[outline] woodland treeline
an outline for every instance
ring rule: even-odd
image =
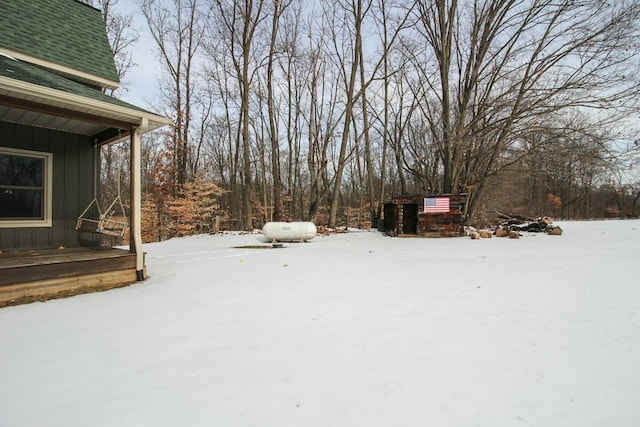
[[[153,108],[173,119],[173,125],[143,137],[144,214],[148,240],[221,229],[250,230],[272,220],[308,220],[320,225],[375,227],[380,219],[382,202],[392,194],[424,194],[469,193],[467,210],[471,223],[487,222],[496,208],[532,216],[545,215],[567,218],[637,215],[640,209],[639,136],[640,3],[633,0],[309,0],[141,0],[140,9],[156,47],[155,53],[163,74],[157,78],[159,98]],[[122,77],[136,63],[129,50],[138,37],[129,16],[118,12],[117,0],[100,1]],[[127,182],[127,150],[114,144],[101,148],[103,196],[107,197]]]

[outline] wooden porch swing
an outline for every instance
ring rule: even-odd
[[[105,211],[101,210],[98,200],[94,197],[90,203],[77,219],[76,230],[101,234],[123,238],[129,226],[121,200],[119,193],[117,196]],[[90,210],[94,205],[98,214],[96,218],[91,218],[87,215]],[[121,215],[116,215],[118,207]],[[115,218],[124,218],[122,220]]]
[[[106,210],[101,209],[100,204],[97,198],[97,145],[94,152],[94,196],[92,200],[84,210],[78,217],[75,229],[79,231],[94,233],[123,238],[128,230],[129,225],[125,210],[121,199],[120,182],[120,174],[118,174],[118,184],[117,195],[113,200]],[[92,216],[93,212],[98,215]],[[95,207],[95,212],[91,210]]]

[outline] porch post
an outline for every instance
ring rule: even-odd
[[[141,225],[141,136],[144,130],[147,126],[147,122],[144,118],[141,126],[130,130],[131,154],[130,158],[131,182],[130,193],[131,213],[130,236],[130,252],[136,253],[136,277],[139,282],[146,278],[144,260],[144,254],[142,246]]]

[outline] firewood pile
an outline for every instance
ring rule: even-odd
[[[544,232],[551,235],[562,235],[562,230],[558,225],[554,224],[552,219],[547,216],[543,216],[536,218],[525,217],[525,216],[514,214],[510,214],[500,211],[496,211],[497,216],[502,220],[496,229],[496,234],[498,230],[504,230],[508,232],[516,232],[520,233],[525,232]]]
[[[345,227],[330,228],[325,226],[318,226],[316,227],[317,231],[317,235],[321,235],[326,236],[334,234],[338,234],[347,233],[348,229]]]
[[[523,232],[529,232],[538,233],[543,232],[552,235],[562,235],[562,228],[555,224],[551,218],[547,216],[543,216],[536,218],[532,218],[514,214],[510,214],[500,211],[495,211],[501,221],[494,227],[487,229],[477,230],[471,227],[467,230],[467,234],[473,239],[489,238],[493,236],[500,237],[508,237],[512,239],[518,239]]]

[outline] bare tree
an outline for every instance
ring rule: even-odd
[[[251,83],[256,64],[252,64],[253,55],[256,48],[254,38],[259,25],[266,18],[263,12],[264,0],[215,0],[213,3],[220,21],[219,29],[222,43],[228,48],[240,92],[240,115],[243,164],[243,178],[244,182],[242,198],[244,211],[242,225],[243,229],[248,230],[253,229],[253,207],[252,200],[253,192],[251,159],[250,104]]]
[[[328,222],[330,227],[335,227],[342,182],[342,177],[347,159],[347,147],[351,137],[351,125],[355,115],[355,109],[359,100],[364,96],[367,89],[378,76],[378,72],[382,68],[389,51],[405,27],[410,15],[408,12],[396,25],[390,35],[386,39],[382,49],[373,61],[367,79],[359,70],[364,67],[363,35],[365,23],[370,17],[373,4],[372,0],[354,0],[350,2],[335,2],[333,8],[327,12],[331,15],[332,46],[336,64],[340,69],[342,83],[344,87],[343,101],[344,107],[343,127],[340,137],[340,145],[336,168]]]
[[[271,143],[271,169],[273,184],[273,220],[280,221],[283,217],[282,194],[282,186],[280,165],[279,135],[278,116],[275,105],[274,82],[274,68],[280,22],[280,17],[291,3],[291,0],[281,1],[275,0],[271,12],[272,17],[268,59],[267,57],[267,97],[270,141]]]
[[[385,192],[470,192],[470,209],[487,200],[500,180],[512,179],[510,189],[525,182],[536,183],[521,205],[534,209],[556,206],[558,214],[581,215],[594,211],[594,188],[606,203],[613,203],[613,177],[606,181],[603,163],[611,164],[610,141],[630,138],[615,132],[620,120],[637,113],[639,83],[630,66],[637,57],[639,6],[636,1],[478,0],[352,0],[309,2],[248,0],[143,0],[142,6],[166,72],[160,84],[165,107],[174,120],[173,127],[156,138],[166,142],[165,153],[149,149],[150,162],[161,165],[147,175],[179,197],[179,187],[194,176],[228,190],[219,196],[222,211],[230,213],[230,228],[252,229],[256,219],[302,218],[335,226],[341,221],[368,218],[371,225],[376,226]],[[102,0],[106,17],[114,17],[116,0]],[[629,186],[619,200],[620,205],[632,203]],[[105,159],[117,167],[116,151]]]
[[[227,182],[228,196],[228,207],[234,228],[243,228],[239,220],[242,216],[243,208],[243,190],[240,178],[242,169],[240,155],[242,151],[242,144],[240,118],[239,83],[233,67],[233,59],[227,54],[228,50],[223,44],[219,43],[221,30],[225,33],[218,25],[210,25],[208,29],[208,36],[205,45],[207,60],[204,66],[205,70],[205,80],[203,84],[207,91],[215,100],[216,105],[221,111],[207,127],[211,135],[209,139],[209,150],[215,151],[220,160],[219,171],[220,180]]]
[[[637,102],[638,86],[628,75],[638,44],[637,24],[640,11],[640,4],[632,1],[604,2],[598,0],[574,1],[533,0],[525,2],[510,0],[472,1],[437,0],[418,2],[419,35],[428,48],[419,61],[422,81],[437,98],[433,100],[425,95],[422,110],[432,129],[432,141],[436,145],[442,165],[442,188],[443,192],[474,191],[472,198],[481,194],[483,181],[509,162],[502,161],[509,150],[516,147],[531,127],[553,114],[578,108],[603,111],[606,107],[610,115],[627,113],[616,107]]]
[[[161,63],[167,73],[161,82],[163,96],[170,107],[169,111],[174,120],[167,142],[169,143],[167,160],[171,163],[166,168],[173,186],[172,195],[177,196],[178,188],[188,180],[188,164],[191,147],[190,136],[192,120],[192,114],[197,56],[203,40],[204,31],[209,12],[200,0],[143,0],[141,6],[151,34],[159,50]]]
[[[304,194],[301,172],[305,162],[302,153],[302,145],[304,122],[304,110],[303,103],[308,94],[305,90],[311,74],[309,57],[302,47],[302,37],[310,32],[310,25],[303,21],[304,3],[299,1],[291,4],[280,18],[282,30],[280,44],[282,53],[277,60],[282,83],[277,87],[283,95],[281,99],[287,105],[282,109],[286,111],[286,119],[281,121],[285,128],[287,144],[287,152],[284,158],[286,173],[284,186],[286,186],[285,197],[287,202],[283,208],[289,218],[302,218]]]
[[[334,19],[331,28],[333,32],[332,41],[335,49],[334,53],[337,57],[338,64],[341,68],[342,78],[344,86],[344,114],[340,145],[336,168],[328,222],[329,227],[335,227],[340,196],[340,190],[342,183],[342,177],[346,163],[347,146],[349,145],[350,133],[354,111],[354,107],[357,97],[356,85],[362,52],[362,28],[364,19],[370,5],[363,0],[354,0],[351,4],[345,4],[338,2],[333,3],[335,8],[329,12]]]
[[[317,223],[322,202],[329,189],[328,167],[329,159],[329,146],[340,123],[341,115],[338,111],[339,87],[336,82],[338,78],[335,68],[331,67],[324,48],[328,38],[327,33],[329,29],[327,22],[327,17],[324,13],[321,17],[321,23],[314,34],[310,30],[308,38],[309,76],[307,90],[309,94],[307,118],[308,126],[308,142],[307,165],[309,176],[310,189],[309,198],[310,198],[307,219]]]
[[[392,94],[392,79],[399,81],[399,77],[403,76],[406,71],[406,65],[401,61],[397,61],[392,65],[393,55],[396,50],[397,40],[402,32],[414,24],[409,21],[410,13],[414,6],[412,2],[378,0],[373,6],[373,24],[379,39],[379,54],[378,63],[373,66],[374,73],[369,78],[365,78],[365,51],[360,56],[360,82],[362,89],[362,114],[365,149],[365,157],[369,212],[372,227],[376,227],[382,211],[382,202],[385,196],[385,187],[387,179],[387,155],[390,139],[390,117],[395,99],[399,94],[400,112],[404,108],[403,93]],[[374,127],[374,120],[378,120],[379,134],[382,139],[382,146],[377,154],[381,160],[376,170],[373,158],[372,137],[371,132]],[[382,97],[378,96],[378,102],[372,100],[369,108],[369,97],[365,88],[377,79],[383,83],[381,89]],[[403,181],[403,168],[399,168],[401,181]],[[377,176],[379,184],[379,189],[374,188]],[[376,98],[376,92],[381,92],[374,90],[372,98]],[[402,127],[402,121],[398,121],[397,125]],[[401,149],[395,152],[401,154]]]

